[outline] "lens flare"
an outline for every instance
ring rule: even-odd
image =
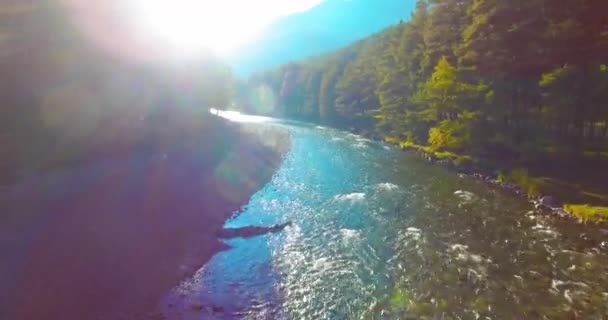
[[[210,50],[219,55],[229,54],[242,45],[253,40],[266,26],[279,16],[307,9],[319,3],[321,0],[301,0],[295,1],[273,0],[252,1],[234,0],[213,1],[199,0],[132,0],[130,4],[130,10],[136,25],[140,30],[181,51],[188,52],[204,50]]]

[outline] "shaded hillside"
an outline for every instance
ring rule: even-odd
[[[209,107],[225,106],[230,96],[231,79],[229,69],[211,56],[188,61],[174,61],[164,58],[162,52],[138,48],[113,21],[109,2],[69,1],[13,1],[0,4],[0,102],[0,261],[0,319],[158,319],[158,303],[164,294],[225,246],[216,237],[225,221],[272,177],[288,147],[289,138],[285,133],[235,125],[209,114]]]
[[[289,136],[281,130],[256,126],[229,125],[216,118],[207,128],[197,147],[185,147],[181,145],[158,152],[153,150],[132,152],[117,159],[99,159],[23,179],[0,195],[0,257],[3,262],[0,268],[0,319],[68,320],[91,319],[159,319],[158,304],[163,295],[199,268],[216,253],[226,247],[217,237],[226,219],[248,202],[249,197],[269,181],[282,161],[282,157],[289,147]]]

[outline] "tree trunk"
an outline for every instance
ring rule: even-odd
[[[584,127],[586,115],[588,109],[589,97],[589,79],[591,67],[590,63],[584,63],[582,67],[582,78],[580,106],[574,110],[576,110],[576,114],[575,118],[577,129],[578,130],[575,143],[575,147],[580,148],[584,145],[585,140],[584,133]]]

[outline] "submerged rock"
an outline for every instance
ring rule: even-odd
[[[353,201],[361,201],[365,199],[366,195],[365,193],[352,193],[350,194],[336,195],[334,198],[335,200],[342,201],[348,200]]]
[[[535,207],[538,209],[544,208],[553,210],[561,208],[560,207],[559,201],[554,197],[550,196],[543,196],[535,202]]]
[[[270,226],[251,226],[239,228],[226,228],[220,231],[218,235],[219,238],[227,239],[240,237],[243,238],[249,238],[269,233],[273,233],[281,231],[288,226],[292,226],[292,222],[287,222],[282,224],[277,224]]]

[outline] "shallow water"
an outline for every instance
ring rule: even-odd
[[[253,196],[242,212],[226,223],[227,227],[274,224],[292,221],[293,225],[280,233],[226,241],[232,248],[218,254],[192,277],[177,287],[163,300],[163,313],[169,319],[529,319],[606,319],[608,315],[608,231],[596,226],[580,226],[546,217],[533,211],[533,206],[525,200],[492,188],[482,182],[455,174],[379,143],[333,129],[290,123],[271,122],[263,125],[286,126],[292,133],[292,147],[280,169],[271,182]]]

